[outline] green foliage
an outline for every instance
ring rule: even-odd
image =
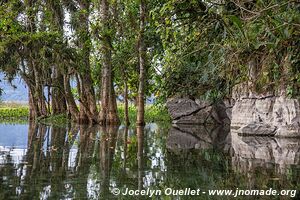
[[[43,124],[50,125],[65,127],[66,124],[70,123],[70,121],[65,114],[58,114],[60,115],[55,115],[45,118],[44,118],[37,119],[37,121]]]
[[[159,9],[159,14],[156,12],[152,12],[152,17],[157,27],[157,31],[160,33],[164,50],[164,54],[161,59],[162,70],[159,95],[164,99],[177,94],[188,96],[199,96],[204,95],[209,91],[216,89],[224,89],[222,77],[218,76],[220,73],[220,68],[224,63],[223,55],[224,51],[214,44],[223,38],[224,27],[220,21],[220,17],[211,12],[205,12],[205,4],[201,2],[187,1],[182,2],[174,1],[168,1]],[[221,57],[217,60],[214,58]],[[164,21],[160,21],[164,18]]]
[[[18,104],[12,103],[4,103],[0,101],[0,121],[1,123],[16,124],[23,124],[28,123],[29,109],[27,105]]]
[[[294,97],[298,95],[299,84],[297,84],[297,78],[291,74],[298,73],[299,59],[299,47],[299,37],[300,33],[297,27],[300,19],[299,10],[299,4],[293,2],[272,1],[258,2],[252,5],[251,13],[244,11],[238,15],[243,27],[242,32],[235,31],[234,27],[230,27],[230,23],[227,23],[227,27],[229,27],[232,35],[227,41],[231,48],[225,50],[227,55],[238,55],[235,57],[229,56],[227,67],[234,68],[240,63],[246,63],[250,60],[255,60],[257,63],[257,71],[258,73],[255,81],[255,87],[257,92],[262,93],[269,91],[278,92],[280,85],[284,85],[289,92],[289,96]],[[246,73],[242,74],[234,73],[231,79],[233,80],[239,77],[247,80],[249,75]],[[238,84],[239,80],[234,82]],[[290,58],[292,54],[293,59]]]
[[[300,97],[300,36],[299,26],[300,16],[299,11],[300,5],[295,1],[268,0],[264,1],[226,1],[219,3],[208,1],[153,0],[147,2],[146,30],[144,34],[146,49],[146,96],[155,95],[163,105],[168,97],[176,95],[182,96],[199,97],[215,101],[224,97],[230,97],[233,86],[241,82],[250,81],[248,65],[249,61],[255,60],[257,73],[254,82],[254,90],[259,93],[272,92],[277,93],[283,88],[289,97]],[[128,88],[128,99],[134,102],[138,93],[139,71],[138,49],[139,33],[139,1],[131,0],[119,0],[109,1],[108,21],[102,24],[99,12],[99,5],[94,1],[78,1],[78,5],[73,1],[37,1],[33,3],[29,1],[11,0],[2,3],[0,9],[0,70],[5,73],[10,80],[18,74],[36,91],[37,84],[39,88],[52,87],[55,70],[71,78],[77,77],[79,87],[72,90],[71,98],[79,99],[83,89],[93,87],[98,101],[101,87],[101,62],[104,58],[101,54],[101,46],[110,49],[112,58],[113,82],[116,96],[124,96],[125,85]],[[156,120],[150,116],[157,116],[156,110],[149,110],[148,121]],[[133,122],[135,111],[131,111],[131,118]],[[69,30],[65,31],[63,26],[68,26]],[[34,76],[42,76],[41,81]],[[91,76],[93,80],[87,81]]]
[[[29,114],[29,110],[28,106],[19,105],[15,104],[11,104],[7,105],[0,105],[0,121],[3,122],[9,122],[26,121],[28,118]],[[168,122],[172,121],[165,107],[160,106],[148,105],[147,105],[145,109],[145,120],[147,123],[156,122],[156,123],[163,122]],[[70,122],[66,115],[64,114],[59,114],[61,115],[48,116],[50,117],[42,118],[38,118],[37,121],[38,121],[45,124],[52,125],[61,126],[66,124]],[[131,105],[130,107],[129,105],[129,117],[131,124],[135,124],[136,117],[136,113],[137,111],[135,106]],[[119,104],[118,108],[118,112],[120,116],[121,121],[124,121],[124,106],[123,104]]]
[[[15,121],[20,121],[27,120],[29,115],[29,111],[28,106],[16,106],[10,107],[12,106],[7,107],[6,105],[0,105],[0,121],[4,122]]]
[[[148,123],[154,122],[158,123],[161,122],[170,122],[171,120],[171,119],[165,107],[152,105],[146,105],[145,110],[145,122]],[[129,119],[132,124],[135,124],[136,118],[137,110],[135,106],[129,106]],[[121,122],[124,121],[124,105],[122,104],[118,106],[118,111]]]
[[[254,59],[258,62],[258,74],[256,85],[258,92],[272,89],[276,91],[280,82],[284,82],[288,85],[292,85],[293,94],[299,93],[298,73],[299,69],[299,27],[299,5],[295,2],[287,2],[274,0],[250,2],[238,2],[234,1],[221,4],[209,3],[205,1],[185,1],[169,0],[157,5],[150,13],[162,41],[164,50],[162,55],[158,56],[162,73],[159,82],[159,96],[164,99],[174,95],[193,96],[203,96],[214,99],[229,95],[232,87],[236,84],[249,79],[247,64],[249,60]],[[285,71],[293,71],[293,73],[283,74],[283,67],[289,68]],[[289,60],[285,60],[287,55],[292,55]]]
[[[145,109],[145,121],[148,122],[157,122],[155,123],[164,122],[170,122],[171,120],[171,119],[166,108],[164,106],[154,105],[147,105]]]

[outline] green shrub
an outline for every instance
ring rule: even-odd
[[[166,108],[162,106],[148,105],[146,105],[145,110],[145,121],[146,123],[157,122],[170,122],[171,120]],[[136,120],[137,114],[137,108],[132,105],[130,105],[128,109],[129,110],[128,115],[129,113],[129,119],[132,124],[134,124]],[[124,111],[125,109],[124,104],[119,104],[118,107],[118,112],[121,122],[123,122],[125,118]]]
[[[29,111],[28,107],[19,107],[15,108],[5,107],[0,107],[0,119],[9,118],[28,118],[29,112]]]
[[[11,104],[12,105],[0,105],[0,121],[3,122],[11,121],[12,122],[20,121],[25,121],[28,119],[29,113],[29,107],[27,106]],[[146,123],[155,122],[170,122],[171,120],[169,115],[165,107],[161,106],[150,105],[146,105],[145,110],[145,119]],[[68,120],[66,116],[67,115],[61,115],[51,116],[46,118],[40,119],[36,119],[39,121],[46,124],[51,124],[60,125],[68,123]],[[135,124],[137,114],[137,110],[135,106],[131,105],[129,107],[129,119],[131,123],[131,124]],[[118,107],[118,113],[122,124],[123,121],[124,123],[124,104],[119,104]]]

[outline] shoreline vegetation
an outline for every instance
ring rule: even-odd
[[[92,1],[88,0],[52,1],[30,1],[14,0],[1,2],[0,11],[0,72],[4,74],[2,79],[12,83],[15,78],[19,77],[26,87],[28,95],[29,120],[39,120],[55,116],[68,116],[74,123],[83,124],[116,125],[121,123],[117,105],[120,99],[124,102],[125,124],[129,123],[127,104],[131,101],[136,107],[136,118],[133,122],[140,126],[145,124],[145,104],[147,98],[153,98],[162,105],[172,98],[181,97],[192,99],[203,99],[214,103],[229,99],[235,99],[246,94],[249,99],[273,96],[292,98],[300,98],[300,47],[299,15],[300,4],[296,1],[281,1],[277,0],[255,1],[200,1],[163,0],[115,1],[106,0]],[[16,111],[8,109],[3,111],[8,115]],[[242,106],[241,113],[250,113]],[[5,88],[0,88],[0,95],[5,93]],[[101,109],[97,105],[101,101]]]
[[[6,103],[0,102],[0,123],[19,123],[21,124],[26,123],[28,122],[29,106],[25,104],[14,103],[10,102],[11,103]]]
[[[0,103],[0,123],[28,123],[29,117],[29,105],[25,104],[11,103]],[[145,122],[148,123],[157,122],[155,123],[164,122],[168,123],[172,121],[165,107],[154,105],[145,105]],[[36,121],[44,124],[51,125],[63,125],[71,123],[71,119],[69,119],[67,115],[63,114],[56,115],[52,115],[48,117],[42,118],[37,118]],[[131,125],[135,125],[135,121],[137,116],[137,108],[133,105],[128,106],[128,112],[129,120]],[[121,123],[121,124],[125,124],[125,115],[124,113],[125,107],[123,103],[117,105],[118,111]]]

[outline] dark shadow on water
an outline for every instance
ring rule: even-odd
[[[28,140],[27,149],[8,148],[9,144],[0,148],[0,199],[149,199],[144,196],[133,197],[129,195],[123,196],[114,196],[113,191],[117,188],[121,191],[150,189],[163,190],[167,188],[181,189],[186,188],[207,190],[212,189],[258,188],[263,189],[271,187],[275,189],[300,189],[300,139],[242,137],[230,132],[229,128],[214,126],[176,126],[148,124],[144,127],[131,128],[123,126],[118,127],[84,126],[57,127],[31,123],[28,127]],[[202,196],[198,199],[221,199],[216,197]],[[194,199],[187,196],[183,196],[179,199]],[[163,199],[167,196],[159,196],[154,199]]]

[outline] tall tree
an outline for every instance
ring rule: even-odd
[[[62,69],[63,67],[60,61],[62,60],[60,55],[58,52],[54,52],[56,59],[57,57],[57,62],[55,62],[51,68],[51,74],[52,74],[50,82],[51,92],[51,103],[52,113],[53,115],[62,114],[66,113],[67,107],[64,91],[63,84],[64,86],[64,79]],[[49,13],[50,11],[51,15],[49,15],[51,23],[49,24],[50,28],[51,31],[55,31],[58,32],[58,36],[60,40],[63,40],[64,30],[63,31],[64,21],[64,13],[62,5],[59,0],[55,0],[51,1],[45,1]]]
[[[25,45],[25,57],[22,63],[25,69],[25,62],[28,69],[23,71],[21,75],[27,83],[29,90],[29,99],[30,105],[32,110],[30,118],[44,117],[48,115],[46,106],[46,102],[44,94],[44,85],[42,65],[39,58],[38,54],[41,46],[41,41],[34,41],[35,37],[33,36],[41,36],[37,34],[39,33],[37,23],[38,25],[37,11],[38,13],[38,1],[33,0],[24,1],[26,20],[25,30],[29,34],[30,38],[27,45]]]
[[[144,40],[145,25],[146,11],[146,0],[141,0],[140,3],[140,21],[139,40],[139,82],[137,106],[137,125],[144,125],[145,123],[144,117],[145,101],[145,96],[144,98],[145,90],[145,77],[146,71],[145,64],[146,52]]]
[[[112,60],[112,54],[111,52],[112,46],[111,42],[110,21],[109,22],[110,16],[109,4],[108,0],[101,0],[100,3],[101,4],[100,9],[101,31],[101,55],[102,63],[101,86],[101,110],[99,116],[99,122],[101,125],[114,124],[119,124],[119,119],[117,113],[117,109],[116,98],[113,83]]]
[[[89,0],[80,0],[78,1],[63,1],[66,7],[70,13],[72,27],[74,31],[74,36],[73,40],[76,45],[77,49],[77,57],[75,60],[75,66],[67,73],[73,75],[76,80],[79,105],[80,109],[79,110],[78,123],[97,123],[97,110],[95,94],[91,72],[92,72],[90,63],[91,43],[90,30],[89,23],[90,25],[91,1]],[[69,90],[69,88],[66,84],[67,88],[64,88]],[[72,105],[73,109],[71,110],[76,110]],[[69,77],[64,78],[69,80]],[[70,94],[70,91],[67,93]]]

